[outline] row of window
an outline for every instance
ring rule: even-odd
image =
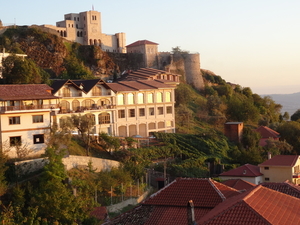
[[[105,112],[104,113],[100,113],[98,116],[98,124],[110,124],[111,122],[110,118],[110,114]],[[96,118],[94,114],[89,114],[89,118],[93,121],[96,122]],[[61,118],[62,121],[65,118]],[[60,120],[60,124],[62,123]]]
[[[9,117],[9,125],[19,124],[21,123],[20,116],[17,116],[13,117]],[[33,115],[32,118],[32,123],[40,123],[44,122],[43,117],[43,115]]]
[[[14,137],[10,137],[10,145],[11,147],[16,146],[21,146],[22,144],[21,136],[12,136]],[[33,135],[33,144],[39,144],[44,143],[44,134],[37,134]]]
[[[146,115],[145,110],[145,108],[139,108],[138,111],[138,116],[140,117],[144,117]],[[136,110],[134,109],[128,109],[128,117],[135,117],[136,115]],[[162,107],[157,107],[156,115],[163,115],[164,113],[164,108]],[[118,110],[118,118],[125,118],[125,110]],[[150,107],[149,109],[148,107],[148,115],[155,115],[155,109],[154,107]],[[167,106],[166,109],[166,113],[168,114],[172,114],[172,106]]]
[[[135,102],[135,96],[133,93],[129,93],[128,95],[127,93],[127,104],[133,104],[138,103],[136,104],[141,104],[145,103],[145,99],[147,102],[148,103],[154,103],[154,93],[149,93],[147,94],[147,98],[146,100],[145,98],[145,94],[143,93],[138,93],[137,96],[137,102]],[[158,92],[157,94],[156,92],[156,103],[167,102],[171,102],[171,92],[166,92],[164,97],[163,99],[163,94],[162,92]],[[117,98],[118,105],[124,105],[125,103],[125,95],[123,94],[119,94],[118,93]]]

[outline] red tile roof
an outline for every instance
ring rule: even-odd
[[[51,93],[52,88],[45,84],[18,84],[16,85],[0,85],[0,101],[15,100],[28,100],[49,99],[54,99],[58,97],[53,96]]]
[[[233,197],[221,203],[199,220],[198,219],[198,224],[222,224],[226,225],[237,224],[253,224],[257,225],[272,224],[292,224],[290,225],[300,224],[300,219],[299,215],[300,209],[300,199],[295,198],[290,196],[264,187],[260,185],[248,191]]]
[[[240,193],[234,189],[210,179],[202,179],[182,178],[178,178],[167,186],[151,196],[143,202],[143,205],[150,205],[173,206],[186,206],[189,200],[193,200],[195,207],[215,207],[219,203],[223,201],[228,197],[233,196]]]
[[[154,80],[139,80],[135,81],[123,81],[116,83],[107,83],[107,86],[115,92],[119,92],[128,91],[132,92],[142,90],[161,89],[173,89],[176,87]]]
[[[299,159],[299,155],[277,155],[275,156],[274,156],[270,159],[258,165],[259,166],[279,166],[290,167],[294,166],[298,159]]]
[[[247,190],[257,185],[254,184],[249,182],[242,179],[230,179],[228,180],[222,181],[222,183],[228,186],[238,190]]]
[[[237,168],[230,170],[226,172],[221,173],[219,176],[223,176],[244,177],[254,177],[261,176],[264,174],[260,173],[260,169],[259,166],[257,166],[249,164],[245,164]]]
[[[141,68],[139,69],[134,71],[130,70],[126,71],[118,80],[120,81],[122,80],[126,81],[145,80],[151,80],[155,79],[158,80],[162,80],[165,82],[175,83],[175,84],[179,82],[177,81],[171,80],[175,77],[180,77],[181,75],[168,72],[167,71],[150,68]],[[161,75],[171,75],[171,78],[168,78],[163,80],[161,77]]]
[[[279,192],[295,197],[300,199],[300,187],[291,183],[288,181],[281,183],[276,183],[272,182],[262,183],[261,185],[263,186]]]
[[[127,47],[133,47],[143,45],[147,45],[145,44],[152,45],[157,45],[159,44],[146,40],[140,40],[138,41],[137,41],[133,43],[126,46]]]
[[[281,135],[277,132],[268,127],[264,126],[261,126],[255,130],[260,133],[262,138],[279,138],[280,136]]]
[[[108,214],[106,207],[95,207],[93,211],[89,214],[92,216],[100,220],[104,221],[106,218],[107,220]]]
[[[131,224],[162,225],[187,224],[188,221],[187,216],[187,204],[189,200],[193,200],[194,204],[195,218],[198,219],[202,217],[214,207],[226,199],[226,198],[240,194],[238,191],[225,185],[210,179],[184,178],[179,178],[156,193],[152,195],[138,206],[132,210],[119,216],[107,224],[127,225]]]

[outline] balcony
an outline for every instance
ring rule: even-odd
[[[80,106],[75,109],[71,110],[73,109],[60,108],[62,109],[57,113],[61,114],[74,113],[81,113],[87,111],[99,111],[107,109],[109,110],[114,109],[116,109],[116,105],[107,105],[101,106],[93,105],[90,107],[86,107]]]
[[[300,178],[300,172],[298,173],[293,173],[293,178]]]
[[[28,105],[12,106],[4,106],[0,107],[0,112],[2,113],[16,111],[34,110],[47,109],[53,109],[58,108],[58,105],[56,104],[45,104],[41,105]]]
[[[82,97],[82,93],[80,92],[76,93],[63,93],[58,96],[61,97],[65,97],[63,98],[72,97]]]

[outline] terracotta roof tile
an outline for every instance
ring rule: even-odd
[[[0,99],[1,101],[12,100],[28,100],[47,99],[53,99],[58,98],[51,94],[52,88],[45,84],[19,84],[15,85],[0,85]]]
[[[254,177],[261,176],[264,174],[260,173],[260,169],[259,166],[257,166],[249,164],[245,164],[237,168],[230,170],[226,172],[221,173],[219,176],[228,176],[245,177]]]
[[[164,75],[181,76],[181,75],[168,72],[167,71],[150,68],[141,68],[139,69],[134,71],[130,70],[124,73],[118,80],[120,81],[124,80],[123,81],[142,80],[151,80],[155,79],[158,80],[162,80],[157,78],[161,75]],[[177,81],[169,80],[168,80],[169,82],[178,83]]]
[[[264,126],[261,126],[255,130],[260,133],[262,138],[279,138],[280,136],[280,134],[274,130],[271,129],[271,128]]]
[[[95,207],[93,211],[89,214],[92,216],[100,220],[104,220],[107,219],[108,215],[108,213],[106,207]]]
[[[270,159],[258,165],[261,166],[285,166],[290,167],[294,166],[298,159],[299,159],[299,155],[278,155],[274,156]]]
[[[267,188],[259,185],[246,192],[228,199],[217,206],[198,221],[198,224],[225,224],[229,225],[234,224],[295,224],[300,224],[300,219],[299,215],[300,207],[300,199],[295,198]]]
[[[291,183],[287,182],[279,183],[269,182],[267,183],[262,183],[261,185],[263,186],[279,192],[295,197],[300,199],[300,187]]]
[[[249,182],[242,179],[230,179],[228,180],[222,181],[222,183],[228,186],[238,190],[247,190],[257,185],[254,184]]]
[[[107,86],[116,92],[128,91],[132,92],[142,90],[160,89],[164,89],[168,88],[172,89],[175,87],[168,84],[165,84],[161,82],[154,80],[139,80],[135,81],[121,81],[117,83],[107,83]]]
[[[221,184],[220,185],[216,185],[217,182],[213,181],[210,179],[206,179],[178,178],[167,186],[151,196],[142,203],[145,205],[151,205],[174,206],[185,206],[189,200],[193,200],[195,207],[214,207],[225,199],[225,196],[232,196],[240,193],[236,190]],[[217,189],[221,187],[221,190]]]
[[[157,45],[159,44],[146,40],[141,40],[137,41],[133,43],[126,46],[127,47],[131,47],[143,45],[149,44],[153,45]]]

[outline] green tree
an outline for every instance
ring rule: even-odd
[[[30,205],[38,207],[38,215],[43,218],[46,218],[53,223],[53,222],[58,221],[63,224],[72,224],[76,221],[81,221],[87,217],[93,205],[88,199],[83,198],[79,195],[76,197],[73,195],[71,190],[67,183],[63,182],[67,179],[67,174],[62,163],[62,159],[64,155],[64,151],[57,151],[53,149],[49,148],[46,151],[46,155],[48,158],[49,162],[44,168],[44,172],[40,180],[38,187],[36,188],[34,196],[31,198]]]
[[[291,153],[293,150],[293,146],[289,144],[285,141],[275,140],[271,138],[267,140],[266,141],[267,144],[264,147],[266,153],[270,152],[273,155],[282,155],[291,154]]]
[[[75,55],[69,55],[65,60],[64,65],[66,69],[66,74],[64,74],[64,78],[73,79],[86,79],[93,78],[92,72],[86,67],[85,67],[84,63],[79,60]]]
[[[298,121],[300,118],[300,109],[299,109],[291,116],[291,120],[294,121]]]
[[[111,153],[112,151],[116,151],[119,150],[120,146],[121,146],[119,138],[110,136],[106,133],[105,132],[101,132],[99,135],[99,143],[103,149],[104,149]]]
[[[0,150],[0,196],[1,196],[6,193],[7,188],[7,184],[5,175],[5,171],[7,170],[6,164],[7,160],[7,157],[1,148]]]
[[[251,148],[258,148],[259,146],[259,142],[261,138],[261,135],[259,133],[248,127],[244,127],[243,132],[242,139],[242,143],[243,145],[246,149]]]
[[[80,115],[72,114],[71,117],[66,117],[61,119],[60,123],[61,123],[62,130],[67,133],[68,133],[72,130],[77,129],[80,134],[82,139],[85,144],[86,150],[86,154],[89,155],[89,151],[91,143],[91,136],[92,130],[95,124],[95,118],[93,114],[88,114]]]
[[[40,68],[35,64],[33,60],[27,58],[23,59],[22,58],[15,55],[10,55],[12,56],[9,56],[3,60],[3,68],[4,66],[3,74],[3,78],[4,78],[6,83],[11,84],[31,84],[48,83],[49,81],[49,74],[47,74],[44,70]]]
[[[207,98],[207,106],[208,114],[211,116],[223,116],[226,111],[226,104],[224,104],[222,100],[219,96],[215,95],[212,95]]]
[[[290,116],[288,112],[284,112],[283,116],[282,116],[285,121],[286,119],[286,121],[290,119]]]
[[[282,123],[280,124],[277,129],[277,132],[279,132],[281,137],[281,138],[279,139],[284,140],[289,144],[292,145],[294,150],[297,153],[295,154],[300,154],[300,123],[295,121],[288,121],[284,123]]]

